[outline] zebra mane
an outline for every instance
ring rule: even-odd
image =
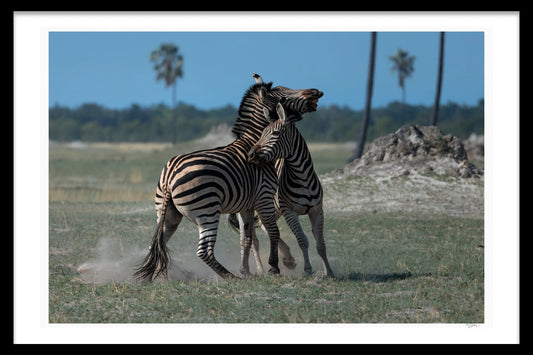
[[[266,89],[267,94],[263,99],[264,105],[271,109],[279,99],[277,99],[271,95],[272,83],[273,82],[267,83],[260,82],[253,85],[246,91],[241,101],[238,112],[238,116],[232,129],[232,133],[238,138],[242,137],[246,131],[250,131],[250,128],[254,129],[255,133],[261,135],[262,130],[271,122],[264,117],[262,108],[258,107],[258,99],[260,95],[264,95]]]

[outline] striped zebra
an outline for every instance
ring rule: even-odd
[[[276,221],[283,215],[292,232],[296,237],[304,259],[304,271],[308,274],[313,273],[308,252],[309,242],[298,219],[299,215],[307,215],[311,223],[313,235],[316,241],[316,249],[323,262],[324,270],[327,276],[334,277],[334,274],[329,264],[323,232],[324,218],[322,200],[323,202],[323,190],[319,179],[314,169],[310,153],[304,138],[292,123],[286,129],[293,145],[293,149],[290,155],[283,159],[276,160],[275,165],[279,181],[278,190],[275,195]],[[266,127],[261,138],[253,148],[257,150],[262,144],[265,148],[258,155],[263,155],[263,160],[270,160],[275,159],[267,154],[270,145],[276,142],[278,133],[275,133],[274,125]],[[289,261],[294,260],[287,245],[280,239],[279,244],[280,250],[284,258],[284,264],[290,268],[295,266]],[[257,268],[262,272],[262,265],[259,255],[259,248],[258,241],[254,233],[252,243]],[[279,86],[272,89],[277,97],[283,98],[285,94],[290,93],[291,89]],[[240,222],[231,214],[228,220],[235,230]],[[262,82],[260,75],[254,74],[254,78],[258,83]],[[299,118],[292,118],[290,122],[297,122]],[[247,264],[241,260],[241,265]]]
[[[277,248],[279,233],[275,218],[274,194],[277,188],[277,178],[273,164],[267,164],[261,167],[248,161],[248,154],[252,146],[257,142],[263,130],[270,122],[265,112],[273,111],[280,99],[272,94],[272,83],[259,83],[249,87],[242,100],[239,109],[240,120],[234,126],[234,130],[241,133],[235,141],[226,146],[176,156],[169,160],[163,169],[158,183],[155,200],[157,215],[157,229],[153,236],[149,253],[134,274],[136,278],[152,281],[160,275],[166,276],[169,259],[169,254],[166,245],[184,216],[198,226],[199,236],[197,255],[214,271],[223,278],[230,278],[235,276],[216,260],[214,250],[220,216],[224,213],[240,213],[244,224],[253,226],[254,210],[258,212],[262,224],[266,227],[271,243],[269,262],[270,268],[269,273],[279,274]],[[316,106],[317,99],[310,90],[300,90],[294,92],[291,98],[298,97],[310,107]],[[241,240],[251,242],[251,235]]]

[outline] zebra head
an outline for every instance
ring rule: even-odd
[[[318,101],[324,94],[322,91],[315,89],[310,89],[294,90],[284,86],[277,86],[272,89],[272,94],[277,97],[286,99],[282,106],[289,111],[289,116],[291,113],[296,114],[304,114],[304,113],[316,111],[317,107]],[[263,79],[260,74],[253,73],[252,76],[257,84],[263,83]]]
[[[308,89],[294,90],[282,87],[272,87],[272,82],[265,83],[258,74],[255,78],[257,83],[252,85],[246,92],[241,102],[238,112],[238,116],[232,129],[232,133],[239,139],[246,133],[247,133],[259,138],[264,128],[274,120],[266,117],[263,115],[265,107],[270,112],[275,110],[277,103],[281,102],[286,110],[287,116],[289,121],[297,121],[301,119],[301,114],[315,110],[318,99],[323,93],[315,89]]]
[[[289,113],[302,114],[316,111],[319,98],[320,98],[325,94],[317,89],[305,89],[295,90],[280,86],[272,88],[273,94],[282,98],[284,98],[283,106]]]
[[[294,121],[287,117],[282,103],[278,103],[276,106],[276,111],[279,118],[271,123],[264,129],[260,138],[248,153],[248,161],[251,163],[262,166],[268,162],[287,157],[292,151],[292,141],[294,126]],[[264,114],[267,119],[270,119],[270,114],[268,110],[264,108]]]
[[[287,115],[297,121],[302,119],[301,114],[303,114],[316,111],[319,98],[323,96],[323,92],[317,89],[302,89],[296,90],[281,86],[276,86],[271,89],[271,94],[285,101],[282,103],[286,111]],[[257,84],[263,83],[262,77],[254,72],[253,77]]]

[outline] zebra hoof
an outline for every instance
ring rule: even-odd
[[[238,280],[242,279],[242,278],[238,276],[231,273],[229,273],[222,277],[227,280]]]
[[[280,269],[277,267],[271,267],[268,272],[269,275],[279,275],[280,273]]]
[[[285,267],[292,270],[293,269],[297,266],[297,263],[296,263],[294,258],[283,258],[283,263]]]
[[[248,269],[241,267],[240,270],[241,274],[246,277],[250,277],[252,275],[249,269]]]

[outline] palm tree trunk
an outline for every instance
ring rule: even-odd
[[[365,108],[363,120],[363,125],[360,132],[360,136],[355,150],[353,156],[348,160],[352,161],[358,159],[362,156],[364,146],[366,139],[367,131],[370,118],[371,104],[373,87],[374,77],[375,52],[376,42],[376,32],[371,32],[371,46],[369,64],[369,70],[367,84],[367,90],[366,95]]]
[[[440,100],[442,81],[443,66],[444,46],[444,32],[440,33],[439,57],[439,67],[438,72],[437,87],[434,105],[433,114],[430,124],[431,125],[435,126],[437,122]]]

